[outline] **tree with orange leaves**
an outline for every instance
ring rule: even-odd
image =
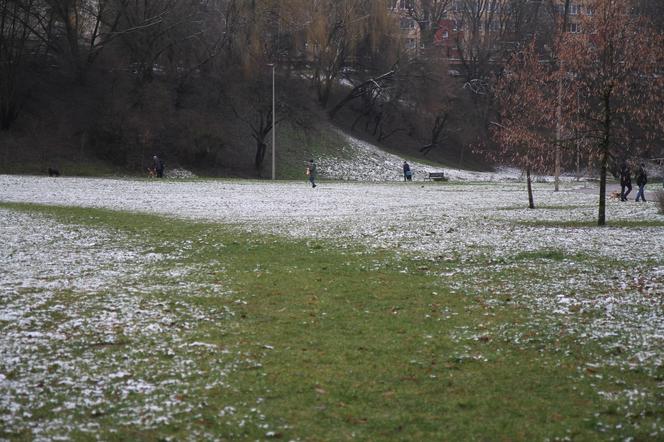
[[[563,147],[582,145],[589,155],[598,159],[600,177],[598,225],[606,225],[606,191],[607,171],[611,161],[620,161],[630,155],[646,153],[655,139],[662,138],[664,131],[664,116],[661,105],[664,100],[664,36],[650,25],[645,17],[635,14],[629,3],[622,0],[596,0],[590,5],[592,13],[582,18],[580,33],[564,33],[558,41],[556,65],[533,59],[535,53],[525,56],[528,61],[523,63],[511,62],[508,67],[511,77],[498,82],[497,95],[501,104],[502,128],[496,132],[496,139],[505,151],[512,153],[516,163],[531,164],[533,160],[546,158],[553,142],[544,143],[543,139],[552,137],[556,108],[563,129],[558,141]],[[510,86],[516,95],[510,98]]]
[[[554,121],[555,105],[550,99],[551,81],[547,66],[540,62],[535,40],[523,50],[514,54],[508,62],[502,75],[496,85],[495,91],[499,112],[499,121],[492,122],[491,133],[498,148],[494,159],[499,162],[520,167],[526,171],[529,208],[535,208],[532,189],[531,172],[544,172],[553,160],[554,151],[550,147],[550,135]]]

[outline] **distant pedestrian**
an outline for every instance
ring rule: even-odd
[[[626,162],[623,162],[621,166],[620,173],[621,197],[621,201],[628,201],[627,195],[631,192],[632,188],[631,181],[631,172]]]
[[[404,181],[412,181],[412,172],[410,166],[406,161],[403,162],[403,167]]]
[[[645,186],[647,183],[647,174],[644,163],[641,163],[637,172],[636,177],[636,182],[639,188],[636,197],[637,203],[640,199],[644,202],[646,202],[645,196],[644,194]]]
[[[313,159],[310,159],[307,164],[306,173],[308,175],[308,179],[312,186],[312,188],[316,188],[315,180],[317,172],[317,166]]]
[[[153,168],[158,178],[163,178],[164,168],[164,164],[162,160],[156,155],[154,155],[153,158]]]

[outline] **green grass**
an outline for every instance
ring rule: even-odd
[[[96,418],[101,438],[111,440],[143,440],[186,439],[192,426],[224,439],[265,439],[267,431],[258,425],[264,421],[282,440],[537,440],[561,438],[592,440],[629,435],[645,440],[662,407],[650,408],[627,423],[619,404],[602,400],[595,391],[617,389],[614,378],[656,392],[658,380],[637,371],[621,372],[618,368],[602,367],[591,374],[578,368],[595,361],[598,348],[567,336],[552,336],[530,324],[532,312],[511,302],[489,306],[479,292],[456,294],[439,274],[466,264],[418,260],[359,249],[338,250],[322,242],[293,241],[271,236],[246,235],[217,224],[190,222],[103,210],[2,203],[0,207],[44,214],[67,224],[121,231],[152,245],[153,250],[173,257],[158,264],[155,274],[191,265],[202,270],[186,276],[188,283],[209,283],[221,269],[234,295],[229,297],[163,292],[163,302],[177,302],[183,295],[190,304],[217,312],[226,307],[236,313],[232,319],[217,323],[202,321],[185,339],[209,342],[245,355],[227,380],[229,388],[205,390],[192,381],[186,400],[203,406],[165,426],[150,430],[119,426],[114,413],[122,410],[122,403],[109,408],[108,413]],[[585,259],[568,256],[556,249],[513,256],[512,262],[525,265],[537,260]],[[128,345],[105,346],[99,360],[123,356]],[[507,326],[524,333],[518,344],[495,332]],[[170,362],[155,354],[141,368],[147,372]],[[218,355],[203,353],[196,361],[199,367],[212,366]],[[266,418],[247,419],[248,425],[240,426],[240,416],[251,416],[255,406]],[[234,415],[220,417],[220,410],[231,403],[238,409]],[[30,435],[7,435],[0,428],[0,436],[28,440]],[[58,302],[77,303],[72,292]],[[76,432],[74,439],[86,440],[90,435]],[[74,424],[91,418],[75,415]],[[191,240],[196,247],[184,247]]]
[[[517,255],[513,258],[515,261],[526,260],[530,260],[541,259],[557,261],[563,261],[567,256],[565,252],[561,250],[553,249],[546,249],[533,252],[523,252]]]
[[[62,176],[74,176],[97,177],[113,176],[124,175],[137,172],[122,169],[103,162],[99,160],[91,159],[81,160],[57,159],[50,162],[39,160],[21,160],[15,161],[11,160],[0,165],[0,173],[41,175],[47,175],[47,169],[52,165],[58,169]]]

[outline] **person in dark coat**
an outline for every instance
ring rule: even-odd
[[[623,162],[621,166],[620,173],[621,197],[621,201],[628,201],[627,195],[631,192],[632,188],[631,181],[631,172],[627,163]]]
[[[313,159],[310,159],[307,165],[306,173],[307,173],[310,184],[311,182],[312,188],[316,187],[315,181],[317,173],[317,166]]]
[[[403,162],[403,167],[404,181],[412,181],[412,172],[410,168],[410,165],[405,161]]]
[[[156,155],[154,155],[153,158],[153,167],[157,177],[159,178],[163,178],[164,166],[164,164],[162,160]]]
[[[645,196],[644,194],[645,186],[647,183],[647,173],[645,169],[645,164],[641,163],[637,172],[636,177],[636,182],[639,189],[636,196],[637,203],[640,199],[644,202],[646,202]]]

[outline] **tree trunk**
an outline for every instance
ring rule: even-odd
[[[266,143],[262,141],[257,141],[256,145],[255,166],[256,170],[260,170],[261,167],[266,153],[267,147]]]
[[[576,148],[576,177],[577,181],[580,180],[581,176],[580,167],[580,157],[581,155],[579,143],[577,141]]]
[[[535,208],[532,188],[532,184],[530,168],[529,167],[526,169],[527,183],[527,187],[529,203],[529,207],[530,209],[534,209]]]
[[[600,192],[599,199],[598,222],[598,226],[604,226],[606,223],[606,190],[607,168],[608,164],[611,133],[611,90],[605,92],[603,99],[604,103],[604,131],[602,145],[602,154],[600,172]]]
[[[600,190],[599,201],[598,224],[600,226],[604,226],[606,223],[605,213],[606,199],[606,186],[607,174],[608,154],[608,150],[605,150],[602,156],[600,172]]]
[[[324,81],[320,81],[318,87],[318,99],[320,104],[325,108],[328,103],[331,91],[332,81],[331,79],[327,79]]]
[[[560,145],[562,137],[562,74],[558,81],[558,91],[556,115],[556,138],[554,166],[554,189],[557,193],[559,190],[559,186],[561,170],[561,147]],[[563,63],[561,60],[560,65],[560,71],[563,72]]]

